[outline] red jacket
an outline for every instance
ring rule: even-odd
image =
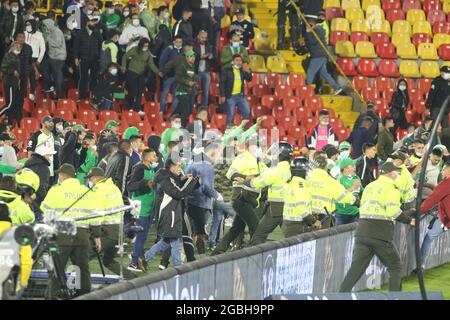
[[[434,206],[438,203],[438,208],[439,216],[441,221],[446,227],[450,227],[450,177],[448,177],[439,183],[425,201],[421,204],[421,212],[425,213]]]

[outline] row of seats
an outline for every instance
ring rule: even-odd
[[[356,90],[360,92],[365,88],[369,87],[375,89],[380,93],[385,91],[389,89],[396,89],[397,85],[398,79],[381,76],[372,79],[368,77],[362,76],[356,76],[352,78],[352,82]],[[432,83],[432,79],[426,78],[417,79],[417,85],[415,79],[409,78],[405,78],[409,92],[418,91],[421,95],[425,96],[428,92]]]
[[[342,2],[338,0],[325,0],[324,3],[323,8],[342,8],[343,10],[347,10],[353,8],[362,8],[362,10],[367,11],[371,7],[376,7],[381,8],[385,11],[394,9],[398,9],[402,8],[405,12],[411,9],[422,9],[427,12],[431,10],[436,10],[446,6],[447,0],[424,0],[423,4],[418,0],[382,0],[382,5],[379,0],[342,0]]]
[[[356,20],[350,23],[347,19],[343,18],[334,18],[331,22],[331,31],[343,31],[348,33],[355,32],[363,32],[369,35],[373,32],[384,32],[390,36],[397,33],[405,33],[411,35],[419,33],[423,33],[431,35],[433,34],[432,30],[432,26],[430,22],[426,21],[417,21],[412,24],[406,20],[397,20],[392,23],[392,29],[389,21],[383,20],[379,20],[373,23],[369,23],[367,20],[361,19]]]
[[[387,77],[392,77],[396,78],[401,76],[411,78],[421,78],[419,77],[432,78],[437,77],[440,73],[440,65],[435,61],[421,61],[420,68],[417,60],[402,60],[398,66],[397,61],[385,59],[379,61],[378,66],[374,59],[360,58],[356,67],[354,60],[347,58],[338,58],[337,63],[347,76],[352,76],[361,75],[369,77],[376,77],[380,75]],[[443,65],[450,65],[450,62],[444,62]]]

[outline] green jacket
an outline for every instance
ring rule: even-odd
[[[176,96],[184,95],[189,94],[194,94],[194,87],[190,87],[188,84],[190,80],[196,82],[195,75],[195,65],[188,63],[186,59],[174,59],[180,62],[175,66],[175,76],[176,92]]]
[[[96,167],[98,162],[97,155],[93,154],[89,148],[87,151],[86,158],[84,162],[79,168],[77,172],[77,178],[80,183],[80,184],[84,185],[85,183],[85,178],[86,176],[92,168]]]
[[[389,132],[386,128],[382,128],[380,131],[378,136],[377,151],[378,156],[381,160],[386,161],[389,155],[393,152],[394,138],[391,132]]]
[[[155,16],[151,10],[144,10],[140,15],[140,20],[142,21],[143,25],[148,31],[151,38],[152,39],[154,39],[157,33],[159,25],[159,21],[156,16]]]
[[[221,60],[222,70],[227,67],[231,66],[232,62],[232,58],[234,54],[237,54],[242,53],[243,55],[243,62],[247,62],[249,61],[249,57],[247,49],[243,46],[241,45],[238,50],[233,49],[230,45],[223,47],[221,54]]]
[[[239,126],[234,129],[230,132],[226,133],[223,137],[223,141],[224,145],[228,145],[228,143],[232,140],[237,137],[239,145],[240,144],[244,142],[259,129],[259,125],[257,124],[256,124],[251,127],[248,130],[244,131],[244,126]]]
[[[347,190],[352,187],[353,187],[355,182],[358,181],[360,186],[359,191],[352,192],[356,200],[360,199],[363,190],[362,185],[361,179],[356,175],[351,177],[340,175],[338,178],[338,180],[343,187]],[[336,212],[334,213],[341,215],[358,215],[359,213],[359,207],[355,205],[346,204],[340,203],[336,203]]]
[[[121,21],[120,16],[116,14],[107,15],[105,13],[101,15],[101,22],[105,24],[107,29],[110,30],[117,29]]]
[[[118,46],[113,42],[111,41],[103,41],[102,46],[102,51],[103,51],[109,48],[110,50],[111,58],[111,62],[113,63],[117,63]]]
[[[150,51],[142,52],[144,51],[139,51],[138,47],[133,47],[127,52],[125,54],[122,59],[122,67],[137,74],[141,75],[145,73],[149,68],[153,73],[158,74],[159,70],[154,63],[152,55]]]
[[[162,153],[165,159],[165,154],[167,146],[169,142],[175,140],[181,133],[181,131],[182,130],[171,127],[166,129],[165,129],[161,136],[161,145],[163,149],[163,151]]]

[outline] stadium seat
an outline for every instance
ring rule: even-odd
[[[346,76],[355,76],[359,73],[357,73],[355,65],[352,59],[346,58],[339,58],[338,57],[337,62],[339,66],[343,71]]]
[[[406,77],[406,79],[404,79],[407,83],[407,87],[410,89],[415,88],[415,80],[411,78]]]
[[[249,110],[251,110],[251,115],[252,119],[256,119],[261,116],[264,115],[270,114],[270,110],[267,108],[263,106],[255,106],[257,107],[253,107]]]
[[[261,105],[270,109],[271,109],[279,105],[279,99],[277,99],[277,97],[273,95],[265,95],[261,97]]]
[[[427,13],[427,21],[432,25],[437,22],[446,22],[446,16],[444,12],[440,10],[432,10]]]
[[[363,88],[371,86],[369,78],[364,76],[354,76],[352,82],[357,91],[360,92]]]
[[[267,68],[270,72],[279,73],[289,73],[284,58],[276,56],[269,56],[267,59],[267,65],[266,63]]]
[[[306,107],[299,107],[295,109],[294,113],[298,121],[300,122],[303,120],[301,119],[313,118],[314,116],[310,108]]]
[[[394,83],[392,82],[391,78],[382,76],[380,76],[375,79],[375,86],[378,92],[382,92],[388,89],[394,89],[395,87]],[[379,68],[380,70],[380,65]]]
[[[354,32],[363,32],[367,34],[370,34],[370,29],[367,24],[366,20],[363,19],[359,19],[354,21],[351,23],[351,31]]]
[[[371,24],[378,20],[385,20],[384,12],[380,6],[374,5],[369,5],[365,11],[366,16],[366,20]]]
[[[276,123],[277,121],[279,128],[281,124],[283,128],[289,128],[293,126],[298,126],[297,118],[294,116],[290,115],[288,116],[276,118]]]
[[[301,100],[300,97],[295,96],[291,96],[289,97],[285,97],[287,98],[283,99],[283,107],[287,110],[292,111],[299,107],[300,107],[303,105]]]
[[[418,80],[417,88],[418,90],[423,96],[427,95],[430,89],[432,81],[432,79],[422,78]]]
[[[20,122],[20,128],[27,130],[29,132],[34,132],[39,130],[40,128],[40,123],[41,119],[32,118],[28,117],[23,117]]]
[[[264,76],[264,84],[270,88],[275,88],[276,85],[281,84],[282,84],[282,79],[280,74],[274,73],[266,73]]]
[[[378,76],[377,66],[376,65],[375,60],[371,59],[369,59],[361,58],[358,63],[358,74],[370,77],[374,77]]]
[[[368,41],[361,41],[356,44],[356,46],[355,51],[356,55],[362,58],[376,58],[377,56],[376,52],[375,54],[375,49],[372,43]]]
[[[272,127],[276,126],[276,122],[273,116],[269,115],[265,115],[263,116],[262,117],[261,128],[269,129],[270,128],[274,128]]]
[[[385,20],[379,20],[377,21],[371,25],[371,31],[372,33],[376,32],[380,32],[385,33],[389,35],[391,35],[391,27],[389,21]]]
[[[330,45],[334,46],[338,41],[345,41],[349,40],[349,36],[348,33],[341,31],[331,31],[330,34]]]
[[[152,129],[149,123],[145,121],[141,121],[134,124],[136,128],[138,128],[143,136],[144,136],[144,139],[148,138],[152,133]]]
[[[419,45],[419,44],[424,43],[430,43],[432,42],[432,38],[430,35],[422,33],[417,33],[419,34],[414,34],[412,38],[412,42],[417,49]]]
[[[396,9],[400,9],[401,7],[401,1],[399,0],[383,0],[382,3],[382,8],[385,12],[391,10]]]
[[[399,72],[400,71],[401,76],[408,78],[419,78],[420,76],[419,66],[418,66],[416,61],[410,60],[404,60],[400,62]]]
[[[272,92],[270,88],[263,84],[258,84],[260,85],[257,85],[252,88],[252,92],[254,96],[258,97],[262,96],[266,94],[272,94]]]
[[[421,9],[411,9],[407,11],[406,20],[412,25],[417,21],[425,21],[426,19],[425,12]]]
[[[33,108],[31,114],[32,117],[38,119],[40,122],[42,118],[43,117],[47,115],[50,115],[50,111],[45,108]]]
[[[426,0],[423,2],[422,9],[427,13],[433,10],[441,10],[442,8],[442,6],[439,0]]]
[[[305,80],[301,75],[295,74],[291,74],[287,77],[286,82],[286,84],[290,86],[290,87],[294,89],[299,87],[305,85]]]
[[[104,110],[99,112],[99,120],[106,122],[110,120],[120,121],[119,120],[118,114],[114,111],[106,110]]]
[[[362,9],[365,11],[367,11],[369,7],[370,6],[374,6],[381,7],[380,2],[380,0],[362,0]]]
[[[314,89],[313,87],[308,85],[305,85],[300,87],[295,90],[295,96],[297,96],[301,99],[304,99],[311,96],[314,96]]]
[[[447,60],[446,61],[450,60],[450,44],[443,44],[439,46],[438,53],[439,57],[443,60]]]
[[[412,43],[407,43],[409,44],[401,44],[397,46],[397,56],[403,59],[415,59],[417,58],[416,49]]]
[[[421,43],[418,48],[418,55],[420,59],[429,60],[438,60],[439,58],[438,54],[437,56],[437,51],[435,45],[432,43]]]
[[[380,43],[376,45],[376,52],[379,57],[383,59],[393,59],[397,58],[396,49],[392,43],[386,42],[388,43]]]
[[[427,21],[416,21],[413,25],[413,34],[420,33],[424,33],[432,35],[432,31],[430,23]]]
[[[262,80],[260,80],[260,77],[258,73],[252,73],[252,79],[251,81],[247,81],[245,84],[249,89],[259,84],[261,84]],[[216,88],[215,90],[215,94],[219,94],[220,90],[219,83],[215,82],[214,85]],[[212,91],[210,86],[210,93]],[[211,85],[212,87],[213,83],[211,83]]]
[[[125,120],[129,123],[127,124],[133,125],[138,122],[143,120],[141,118],[141,117],[137,112],[133,111],[125,111],[123,112],[122,113],[122,120]]]
[[[352,22],[359,19],[364,19],[364,13],[362,9],[360,8],[350,8],[345,11],[345,18],[350,22]]]
[[[395,89],[391,89],[393,88],[390,89],[386,89],[386,90],[382,92],[382,97],[386,102],[390,103],[392,99],[392,97],[395,91]]]
[[[148,102],[144,104],[143,109],[146,114],[160,113],[160,107],[159,103],[155,102]]]
[[[347,20],[344,18],[336,18],[332,20],[331,25],[331,31],[340,31],[347,32],[349,35],[350,33],[350,26],[348,20]]]
[[[94,120],[96,121],[91,121],[87,123],[87,125],[89,128],[90,129],[97,133],[97,134],[103,130],[105,125],[105,122],[101,120]]]
[[[36,107],[40,108],[44,108],[48,110],[51,114],[55,109],[55,102],[51,99],[44,98],[42,99],[36,99]]]
[[[386,20],[390,22],[392,25],[395,21],[400,20],[405,20],[405,15],[402,9],[394,9],[386,12]]]
[[[345,10],[346,10],[350,8],[359,8],[361,7],[360,2],[359,0],[342,0],[341,5],[342,9]]]
[[[433,25],[433,34],[446,33],[450,33],[450,22],[435,22]]]
[[[440,69],[438,63],[435,61],[422,61],[421,65],[420,66],[420,72],[422,76],[422,77],[429,78],[434,78],[440,75]]]
[[[400,75],[397,64],[395,60],[381,60],[379,63],[378,70],[380,74],[381,75],[385,77],[399,77]]]
[[[378,93],[376,89],[371,87],[366,87],[368,88],[363,88],[363,91],[362,89],[361,94],[365,100],[366,101],[373,101],[379,98]]]
[[[411,41],[410,34],[406,33],[394,33],[391,40],[393,45],[396,47],[403,44],[411,44]]]
[[[69,110],[73,113],[75,113],[77,110],[77,106],[76,102],[70,99],[59,99],[56,106],[58,110],[59,109]]]
[[[343,57],[347,57],[351,58],[356,57],[356,53],[355,55],[353,44],[349,41],[340,41],[336,43],[335,48],[335,52],[337,56]]]
[[[248,95],[245,97],[250,108],[257,107],[255,106],[259,105],[259,97],[252,95]]]
[[[411,24],[406,20],[398,20],[393,23],[392,32],[394,35],[399,33],[411,35]]]
[[[390,42],[390,39],[388,34],[380,32],[372,32],[371,35],[370,39],[372,43],[376,46],[380,43],[385,43]]]
[[[277,85],[275,88],[274,92],[276,97],[280,100],[284,99],[284,98],[289,96],[293,96],[293,92],[291,88],[289,86],[283,85]]]
[[[78,110],[77,113],[77,119],[82,121],[83,123],[87,123],[90,121],[94,121],[96,120],[96,116],[95,111],[91,110]],[[159,110],[158,111],[159,113]]]
[[[146,119],[147,121],[154,130],[155,131],[157,131],[161,129],[161,124],[164,122],[161,114],[157,113],[158,114],[153,114],[146,116]],[[141,121],[137,121],[133,124],[140,122]],[[213,117],[214,116],[210,117],[213,118]]]
[[[402,9],[405,13],[406,12],[411,9],[421,9],[421,4],[419,0],[404,0],[402,4]]]
[[[443,3],[443,7],[442,9],[446,15],[447,14],[450,12],[450,3],[449,1],[445,1]]]
[[[357,42],[364,41],[369,41],[369,37],[366,33],[360,32],[352,32],[352,33],[350,36],[350,40],[354,46],[356,46]]]
[[[440,34],[435,34],[433,38],[433,42],[436,48],[438,48],[443,44],[450,44],[450,36],[449,34],[439,33]]]
[[[324,0],[323,7],[324,8],[340,7],[341,5],[340,0]]]
[[[317,96],[311,96],[306,98],[304,103],[306,108],[310,108],[313,110],[315,110],[316,115],[317,113],[317,111],[324,109],[324,107],[323,102],[321,98]],[[332,108],[330,111],[330,117],[333,116],[334,111]]]
[[[249,61],[250,69],[255,72],[259,72],[263,73],[268,71],[267,70],[265,63],[264,57],[260,55],[249,55]]]
[[[326,8],[325,11],[326,20],[328,21],[332,21],[332,19],[337,18],[343,18],[344,16],[344,12],[342,8],[337,7],[333,7],[331,8]]]

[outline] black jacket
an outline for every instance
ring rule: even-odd
[[[107,178],[112,178],[114,183],[121,191],[123,196],[128,196],[127,183],[130,178],[132,170],[132,164],[131,160],[130,155],[121,150],[120,150],[110,157],[107,165],[105,174]]]
[[[242,40],[243,44],[245,47],[249,47],[249,43],[250,39],[253,39],[254,35],[254,31],[252,23],[246,20],[244,20],[240,22],[236,20],[232,23],[230,28],[229,35],[231,35],[231,31],[234,29],[241,29],[243,30],[242,35]]]
[[[104,158],[107,154],[107,149],[104,148],[104,145],[108,143],[114,142],[118,143],[119,141],[118,136],[112,133],[111,133],[108,138],[106,138],[103,132],[101,133],[100,134],[97,142],[98,152],[98,159],[100,160]]]
[[[81,59],[87,61],[98,61],[100,58],[100,54],[102,42],[103,41],[102,36],[98,30],[93,30],[90,36],[88,31],[84,28],[77,32],[76,37],[74,43],[74,58]]]
[[[159,59],[164,49],[168,47],[172,42],[172,36],[167,26],[163,24],[161,24],[159,28],[159,30],[156,36],[154,41],[152,43],[152,48],[151,50],[153,54],[156,58],[155,59],[155,64],[159,66]]]
[[[180,36],[183,40],[183,45],[190,44],[192,44],[194,39],[193,38],[193,29],[192,25],[188,20],[187,22],[181,19],[174,25],[173,30],[173,37],[178,36]]]
[[[14,71],[16,71],[20,73],[20,61],[19,57],[12,52],[9,52],[4,55],[1,65],[1,69],[3,76],[6,81],[9,81],[18,82],[18,80],[14,75]]]
[[[37,192],[36,193],[37,197],[36,201],[40,204],[44,199],[48,191],[50,182],[50,172],[49,167],[50,163],[42,156],[34,152],[29,159],[25,163],[24,167],[31,170],[39,176],[40,184]]]
[[[99,104],[104,99],[111,101],[113,101],[113,94],[117,92],[124,91],[119,88],[117,84],[118,80],[118,76],[113,76],[108,70],[101,78],[96,86],[93,91],[93,100]]]
[[[76,169],[78,169],[80,160],[77,150],[79,147],[78,139],[77,134],[71,131],[67,132],[64,138],[64,143],[62,147],[61,146],[60,159],[59,158],[60,162],[61,165],[67,163],[67,164],[71,164]]]
[[[198,179],[192,177],[187,179],[175,176],[168,169],[160,169],[155,175],[154,180],[157,185],[157,196],[156,200],[155,211],[159,216],[157,229],[159,236],[163,238],[182,238],[182,233],[183,225],[182,221],[184,213],[186,209],[185,200],[188,194],[190,194],[198,184]]]
[[[381,121],[380,117],[374,112],[369,110],[367,113],[363,113],[359,115],[354,125],[353,130],[355,130],[361,126],[362,122],[362,121],[366,116],[371,118],[373,122],[373,123],[369,131],[372,137],[377,137],[379,129],[379,125]]]
[[[442,105],[445,100],[450,94],[450,81],[446,80],[439,76],[434,79],[431,85],[426,102],[426,107],[430,109],[440,109]]]
[[[22,32],[24,29],[24,23],[21,11],[17,13],[17,22],[15,30],[14,35],[12,35],[12,32],[14,28],[14,21],[15,17],[11,11],[6,12],[1,18],[0,23],[0,35],[1,39],[0,41],[4,42],[4,38],[13,36],[15,38],[18,32]]]
[[[201,54],[201,50],[200,43],[196,41],[193,46],[193,50],[194,50],[196,54],[195,67],[195,72],[198,73],[199,71],[199,67]],[[212,47],[209,43],[205,43],[205,53],[213,55],[213,52]],[[205,72],[209,72],[212,59],[213,58],[209,59],[202,59],[206,61],[205,65]]]
[[[32,66],[33,61],[32,58],[32,50],[31,46],[25,43],[22,47],[21,53],[19,54],[20,66],[20,75],[21,79],[26,79],[30,74]]]
[[[376,167],[376,159],[369,159],[365,156],[363,155],[357,159],[356,162],[356,173],[361,179],[362,185],[364,188],[370,183],[376,180],[376,178],[374,175],[374,171]]]
[[[128,190],[129,193],[138,192],[147,187],[148,187],[147,182],[149,181],[144,179],[145,171],[150,169],[143,163],[137,163],[132,169],[132,171],[130,179],[127,186]]]
[[[305,32],[305,42],[311,57],[311,58],[326,57],[327,57],[327,54],[320,44],[317,40],[312,32]],[[325,34],[325,30],[320,26],[318,26],[314,28],[314,30],[319,37],[322,43],[326,43]]]
[[[220,96],[223,97],[230,98],[232,94],[234,79],[233,66],[225,68],[224,69],[220,78]],[[249,72],[245,72],[241,67],[240,71],[242,82],[241,92],[243,95],[244,91],[244,81],[251,81],[252,79],[252,74]]]

